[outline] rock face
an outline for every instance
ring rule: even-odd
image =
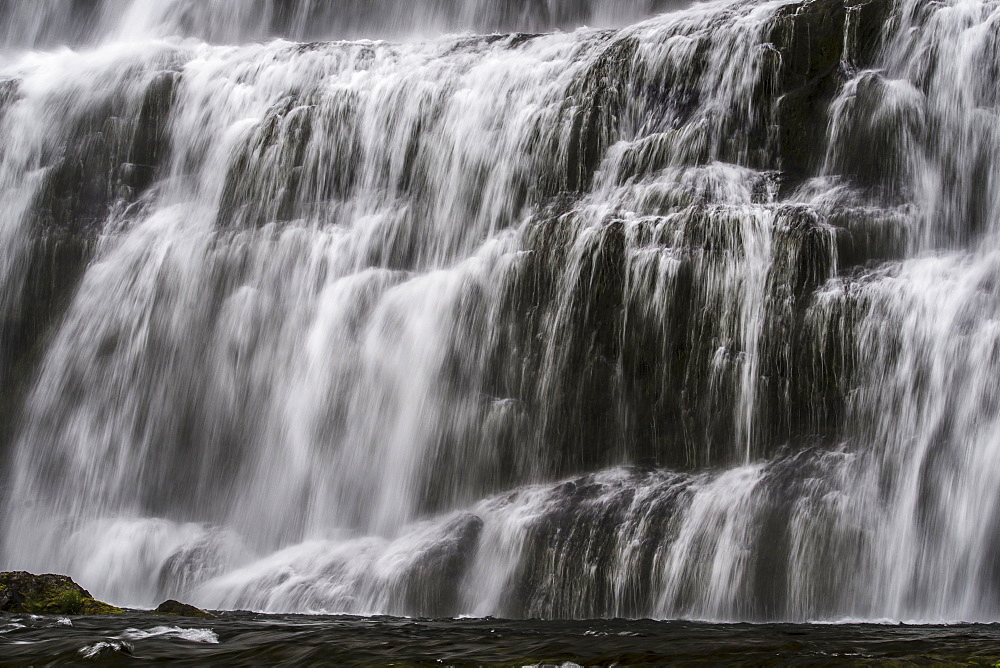
[[[153,612],[156,614],[189,617],[195,617],[210,618],[216,616],[193,606],[181,603],[175,600],[167,600],[160,604]]]
[[[36,575],[22,571],[0,572],[0,612],[47,614],[94,615],[123,614],[123,610],[100,601],[95,600],[89,592],[78,585],[68,576],[52,574]]]

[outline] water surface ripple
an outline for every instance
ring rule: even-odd
[[[359,664],[366,665],[623,665],[676,663],[712,665],[815,665],[905,663],[961,663],[971,665],[994,665],[1000,658],[1000,624],[921,625],[889,624],[716,624],[686,621],[612,620],[563,621],[480,619],[416,619],[389,617],[278,615],[230,612],[209,620],[151,616],[140,612],[119,617],[78,617],[70,618],[0,615],[0,664],[15,666],[65,665],[79,663],[124,664],[167,662],[230,665],[294,664],[299,665]]]

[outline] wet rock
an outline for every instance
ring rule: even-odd
[[[256,228],[272,222],[292,220],[301,208],[302,174],[305,169],[316,109],[313,98],[289,95],[276,102],[234,155],[227,172],[218,221],[221,227]],[[342,195],[347,193],[351,185],[351,177],[345,163],[327,165],[331,175],[321,187],[324,196]],[[342,152],[346,155],[353,155],[344,145]]]
[[[518,32],[510,35],[507,39],[507,46],[512,49],[516,48],[541,36],[541,33],[530,33]]]
[[[238,540],[225,532],[208,534],[196,543],[183,546],[166,559],[158,574],[158,597],[164,599],[180,598],[203,582],[222,573],[226,565],[230,563],[239,549],[237,546]]]
[[[802,176],[815,173],[821,165],[831,102],[846,80],[846,70],[869,65],[875,57],[890,14],[888,1],[880,0],[806,0],[782,8],[769,38],[779,56],[777,62],[776,91],[760,91],[766,95],[774,95],[774,115],[781,168],[790,174]]]
[[[853,66],[859,69],[872,67],[875,63],[877,55],[882,48],[886,32],[885,28],[892,18],[893,0],[847,0],[848,12],[846,20],[848,41],[847,46],[848,51],[846,55]]]
[[[75,287],[96,244],[91,239],[65,234],[45,234],[32,239],[18,258],[24,268],[20,282],[8,282],[8,288],[16,295],[12,301],[16,304],[0,322],[0,378],[4,379],[0,387],[0,424],[7,424],[20,405],[35,373],[35,368],[44,347],[50,326],[69,304]],[[6,430],[0,437],[0,460],[8,439],[12,437],[13,430]]]
[[[625,152],[617,168],[617,182],[622,185],[630,180],[647,176],[674,165],[704,165],[710,162],[711,155],[709,147],[708,128],[704,123],[656,133],[636,140]]]
[[[924,94],[914,87],[892,81],[875,72],[865,72],[850,84],[849,95],[834,108],[833,149],[829,166],[838,173],[848,177],[856,184],[879,194],[880,200],[898,203],[905,202],[911,196],[908,190],[912,177],[911,147],[928,133]]]
[[[588,188],[606,149],[610,145],[631,88],[631,74],[639,43],[635,38],[626,38],[611,43],[569,90],[571,120],[566,148],[566,160],[564,180],[561,185],[568,191],[582,191]]]
[[[687,486],[684,476],[634,470],[616,482],[589,475],[555,486],[549,491],[544,508],[525,528],[526,534],[521,557],[509,580],[511,585],[501,604],[502,616],[526,618],[551,616],[552,611],[561,610],[577,618],[590,618],[608,613],[617,599],[624,604],[613,612],[628,617],[636,616],[651,604],[652,580],[656,575],[657,550],[670,526],[670,519],[683,504]],[[617,580],[613,575],[622,544],[621,528],[628,525],[632,513],[657,517],[659,521],[648,524],[636,542],[630,569]],[[635,495],[639,486],[657,490],[649,494]],[[627,596],[618,599],[618,591],[629,591]],[[574,584],[568,588],[558,581],[563,580]]]
[[[20,80],[16,79],[5,79],[0,81],[0,112],[2,112],[17,99],[20,86]]]
[[[823,144],[829,105],[843,81],[839,67],[843,56],[844,30],[846,11],[842,1],[803,2],[784,7],[770,39],[780,53],[779,87],[775,110],[778,131],[778,144],[782,168],[787,172],[804,175],[815,171],[822,156],[815,149]]]
[[[152,182],[156,167],[163,162],[169,147],[169,136],[168,131],[169,117],[180,75],[173,71],[165,71],[153,78],[144,94],[128,156],[127,169],[122,170],[121,177],[124,183],[138,193],[146,189]]]
[[[794,88],[829,74],[840,62],[843,54],[845,18],[848,12],[842,0],[805,0],[782,8],[775,30],[771,38],[784,57],[781,75],[787,88]]]
[[[836,237],[833,228],[825,223],[814,209],[800,205],[784,205],[777,210],[773,242],[774,264],[771,269],[772,290],[777,298],[805,300],[830,277],[833,270]]]
[[[122,609],[94,599],[91,594],[67,576],[54,574],[35,575],[24,571],[0,572],[0,612],[40,614],[83,615],[98,615],[123,614]]]
[[[402,609],[414,611],[423,616],[434,617],[454,616],[460,609],[460,586],[471,564],[477,548],[484,524],[480,517],[470,514],[459,516],[447,526],[441,540],[415,556],[412,566],[406,572],[402,594]]]
[[[211,618],[216,616],[215,615],[190,605],[179,602],[175,600],[168,600],[163,602],[153,611],[155,614],[176,616],[189,617]]]
[[[880,207],[855,203],[851,203],[832,212],[829,222],[838,228],[837,245],[838,264],[842,267],[855,267],[870,263],[903,258],[916,228],[917,209],[909,205],[897,207]]]

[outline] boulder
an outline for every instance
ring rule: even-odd
[[[123,614],[122,609],[94,599],[90,593],[77,584],[69,576],[50,574],[36,575],[22,571],[0,572],[0,612],[17,613],[74,615],[98,615]]]
[[[194,617],[211,618],[216,616],[193,606],[182,603],[175,600],[167,600],[162,603],[154,610],[154,614],[188,617]]]

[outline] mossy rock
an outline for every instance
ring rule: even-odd
[[[91,594],[67,576],[52,574],[36,575],[22,571],[0,572],[0,612],[17,613],[75,615],[101,615],[124,614],[122,609],[94,599]]]
[[[216,616],[191,605],[181,603],[175,600],[167,600],[162,603],[154,610],[154,614],[188,617],[192,617],[211,618]]]

